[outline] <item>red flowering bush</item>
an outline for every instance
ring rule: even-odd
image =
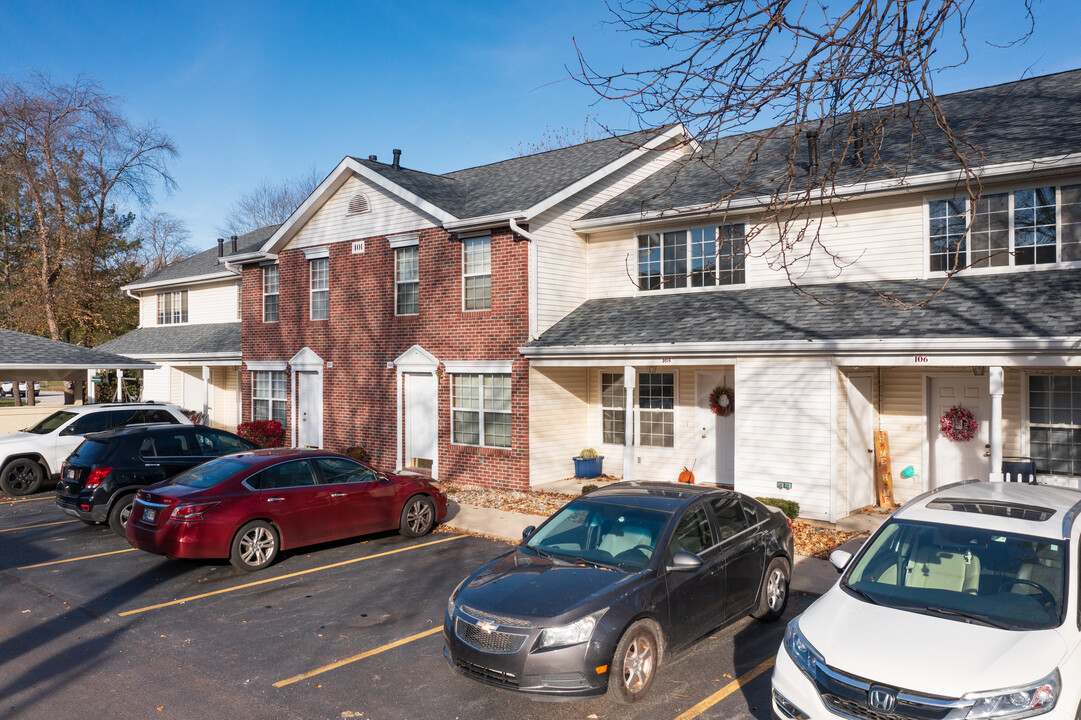
[[[280,447],[283,445],[284,431],[282,424],[275,420],[265,420],[263,421],[253,421],[241,423],[237,428],[238,435],[264,448]]]

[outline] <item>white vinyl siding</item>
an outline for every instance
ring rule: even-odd
[[[886,431],[889,442],[895,502],[904,502],[926,490],[924,476],[930,477],[930,473],[925,467],[925,440],[927,433],[924,387],[926,381],[924,371],[916,368],[882,368],[880,376],[880,412],[877,429]],[[909,465],[913,466],[917,476],[907,479],[901,477],[900,471]]]
[[[754,358],[738,358],[735,368],[737,407],[736,437],[737,459],[736,489],[753,496],[781,497],[799,502],[802,517],[832,521],[830,493],[835,464],[834,452],[836,432],[835,397],[836,375],[830,358]],[[791,490],[778,490],[777,481],[792,482]]]
[[[587,388],[587,368],[530,368],[529,450],[530,484],[535,485],[565,479],[574,473],[572,458],[590,443],[588,427]],[[618,476],[623,457],[605,457],[604,472]]]
[[[143,370],[142,401],[172,402],[170,388],[170,378],[171,368],[167,365],[154,370]]]
[[[295,248],[349,241],[434,227],[438,227],[438,222],[404,201],[357,177],[353,177],[346,181],[304,225],[290,242],[288,247]],[[358,192],[367,196],[370,212],[349,215],[348,211],[349,203]]]

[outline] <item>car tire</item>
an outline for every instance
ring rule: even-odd
[[[0,489],[10,496],[21,496],[31,494],[38,490],[44,477],[44,471],[40,464],[31,458],[18,458],[8,463],[0,474]]]
[[[662,652],[662,637],[659,626],[651,620],[639,620],[631,625],[622,636],[616,648],[609,670],[608,697],[621,704],[635,703],[643,698],[651,687],[661,660]]]
[[[231,546],[230,561],[233,566],[244,571],[257,571],[270,565],[277,556],[280,545],[278,533],[270,523],[263,521],[252,521],[241,528],[235,535]]]
[[[110,510],[108,516],[108,523],[110,528],[118,535],[123,538],[126,538],[126,525],[134,504],[135,497],[135,493],[127,493],[116,500]]]
[[[786,608],[789,594],[790,574],[788,563],[784,558],[776,557],[770,562],[766,572],[763,577],[762,585],[759,592],[759,601],[757,607],[751,614],[756,619],[767,622],[776,620],[782,616]]]
[[[435,503],[428,497],[424,495],[415,495],[408,500],[403,508],[400,518],[400,534],[409,537],[419,537],[430,533],[435,526],[436,520]]]

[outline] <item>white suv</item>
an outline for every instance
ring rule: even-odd
[[[830,560],[843,574],[838,583],[789,624],[771,679],[774,716],[798,720],[838,717],[859,720],[1012,720],[1040,715],[1067,720],[1081,719],[1081,617],[1078,537],[1081,533],[1081,491],[1028,484],[968,481],[938,488],[905,504],[868,541],[854,557],[836,550]]]
[[[45,478],[57,476],[63,462],[79,445],[86,434],[103,431],[115,427],[144,423],[192,423],[176,406],[150,402],[87,405],[67,407],[52,414],[26,430],[12,433],[0,434],[0,489],[12,496],[24,495],[36,492]]]

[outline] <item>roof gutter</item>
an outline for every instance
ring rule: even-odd
[[[698,216],[709,217],[736,211],[754,211],[768,206],[774,202],[771,195],[756,195],[751,197],[730,200],[722,206],[717,202],[697,204],[654,211],[629,213],[614,216],[573,221],[570,226],[574,231],[585,233],[664,221],[677,217]],[[914,176],[910,178],[894,178],[853,184],[828,191],[821,187],[793,200],[788,204],[804,202],[828,202],[835,199],[872,194],[883,195],[922,192],[940,186],[948,187],[964,180],[964,170],[950,170]],[[982,180],[990,180],[1040,171],[1064,171],[1081,167],[1081,153],[1071,153],[1066,155],[995,164],[974,172]]]
[[[508,224],[515,219],[526,219],[526,214],[522,209],[508,212],[444,222],[442,227],[450,233],[465,232],[503,226]]]
[[[142,283],[135,283],[126,285],[120,288],[129,294],[131,290],[144,290],[177,285],[187,285],[199,283],[210,282],[230,277],[232,273],[226,272],[219,272],[193,276],[188,276],[179,278]]]
[[[538,331],[539,321],[538,314],[539,310],[538,303],[538,259],[537,238],[519,226],[513,217],[508,220],[510,230],[530,242],[528,263],[529,275],[528,300],[529,324],[530,340],[536,340],[539,336]]]

